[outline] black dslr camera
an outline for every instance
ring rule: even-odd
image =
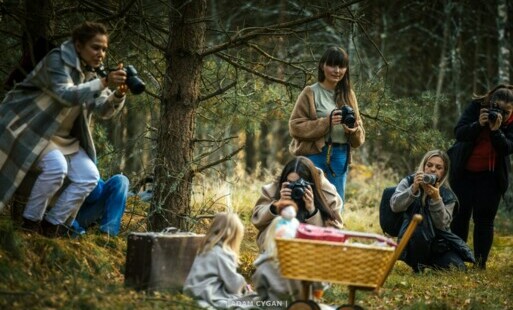
[[[125,83],[131,92],[136,95],[141,94],[145,89],[145,84],[139,77],[137,71],[133,65],[129,65],[121,69],[126,72],[127,75]],[[102,65],[96,69],[97,74],[102,77],[107,77],[109,72],[114,71],[119,69],[105,69]]]
[[[355,117],[354,111],[350,106],[346,105],[343,105],[339,110],[340,112],[338,113],[342,115],[342,123],[349,127],[350,128],[354,128],[356,120]]]
[[[297,180],[288,184],[287,187],[291,189],[291,198],[295,201],[300,201],[302,198],[308,185],[311,185],[311,183],[307,181],[302,178],[301,178]]]
[[[505,111],[495,105],[493,105],[489,108],[488,115],[488,119],[490,123],[495,123],[497,119],[499,114],[504,118],[506,113],[505,112]]]

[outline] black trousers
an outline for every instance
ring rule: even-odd
[[[432,253],[431,257],[427,257],[425,263],[416,263],[406,262],[413,270],[416,273],[422,272],[426,267],[430,267],[435,269],[442,270],[453,268],[458,269],[463,271],[467,270],[466,266],[463,260],[455,250],[450,250],[444,253]]]
[[[447,252],[434,255],[434,256],[431,263],[433,267],[440,269],[456,268],[462,270],[466,270],[466,267],[464,262],[460,256],[453,250],[451,250]]]
[[[459,201],[459,208],[455,209],[453,215],[453,220],[451,226],[452,231],[466,242],[468,238],[470,218],[473,217],[474,227],[473,237],[474,253],[478,267],[486,268],[486,264],[493,240],[494,232],[494,223],[501,197],[496,178],[492,172],[473,172],[465,171],[463,177],[450,183]]]

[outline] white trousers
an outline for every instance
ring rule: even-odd
[[[38,161],[38,165],[42,172],[38,177],[34,184],[23,214],[24,218],[34,221],[38,221],[42,220],[49,203],[62,186],[65,178],[67,177],[70,183],[60,195],[55,204],[46,215],[44,219],[53,224],[63,224],[70,225],[76,216],[80,207],[85,199],[95,187],[99,179],[99,172],[96,166],[81,147],[78,152],[71,155],[64,156],[60,150],[54,150],[48,153]]]

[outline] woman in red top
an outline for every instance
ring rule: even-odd
[[[470,218],[473,217],[474,225],[473,240],[475,257],[479,268],[485,269],[494,234],[494,221],[500,201],[508,186],[508,174],[511,169],[508,156],[513,153],[513,85],[499,85],[484,95],[474,99],[461,116],[455,128],[456,144],[462,149],[451,156],[452,163],[461,168],[451,173],[451,185],[460,202],[460,208],[454,210],[454,218],[451,225],[452,231],[466,241],[468,236]]]

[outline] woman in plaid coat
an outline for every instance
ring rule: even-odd
[[[107,30],[104,25],[92,22],[85,22],[73,30],[72,38],[48,53],[23,82],[16,85],[6,96],[0,106],[0,204],[0,210],[6,205],[29,171],[39,173],[33,186],[24,211],[22,228],[32,231],[41,232],[50,237],[62,235],[67,231],[85,197],[94,189],[99,178],[99,174],[95,165],[96,155],[91,133],[88,127],[92,111],[104,118],[111,117],[123,107],[127,88],[125,84],[126,74],[121,67],[102,78],[97,75],[96,71],[102,64],[108,44]],[[45,214],[49,201],[62,186],[66,177],[70,182],[50,211]]]

